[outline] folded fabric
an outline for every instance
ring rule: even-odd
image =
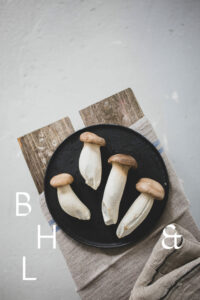
[[[179,241],[178,249],[173,248],[174,242],[173,237],[166,239],[166,245],[172,249],[168,249],[164,248],[162,242],[165,238],[165,234],[162,234],[159,240],[156,244],[140,275],[137,280],[131,293],[130,300],[150,300],[148,299],[158,300],[163,299],[180,300],[196,300],[200,299],[200,243],[196,240],[192,234],[177,224],[174,224],[176,228],[166,228],[166,233],[173,236],[175,233],[182,236]]]
[[[99,249],[81,244],[68,237],[61,229],[57,228],[57,241],[76,284],[78,293],[82,299],[102,300],[113,299],[118,300],[129,299],[131,291],[135,282],[143,268],[154,246],[158,239],[160,234],[165,226],[170,223],[175,222],[181,225],[182,224],[200,241],[200,232],[196,226],[189,212],[189,204],[185,196],[178,178],[170,164],[151,125],[145,116],[135,123],[131,127],[149,139],[157,148],[161,154],[165,162],[169,174],[170,186],[169,197],[164,212],[159,221],[152,231],[147,237],[143,238],[136,244],[117,249]],[[42,209],[48,221],[51,226],[55,223],[49,212],[45,200],[43,193],[40,198]]]

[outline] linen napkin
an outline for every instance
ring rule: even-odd
[[[175,228],[166,228],[166,233],[173,236],[175,233],[181,236],[178,242],[179,249],[172,248],[168,249],[163,248],[162,242],[165,237],[162,232],[160,239],[156,244],[149,258],[136,282],[134,287],[131,293],[130,300],[147,300],[151,299],[158,300],[162,299],[179,300],[186,300],[190,299],[195,300],[200,300],[200,243],[195,239],[193,235],[182,227],[174,223]],[[167,246],[170,247],[174,245],[174,242],[173,238],[167,238]]]
[[[159,237],[161,232],[166,225],[174,222],[183,225],[200,241],[200,232],[196,226],[189,212],[189,203],[184,193],[178,178],[175,173],[150,123],[145,116],[136,122],[131,127],[149,139],[160,152],[165,162],[169,176],[170,186],[169,196],[165,210],[153,231],[139,242],[133,245],[117,249],[100,249],[84,245],[75,241],[66,235],[62,230],[57,227],[57,241],[65,259],[77,287],[77,291],[82,299],[92,300],[129,299],[130,294],[134,284],[150,255],[153,248]],[[40,196],[40,201],[43,212],[51,227],[55,223],[48,210],[43,193]]]

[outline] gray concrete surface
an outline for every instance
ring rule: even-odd
[[[16,140],[17,137],[68,115],[72,120],[76,129],[84,126],[77,111],[96,101],[128,87],[133,89],[144,111],[153,124],[183,184],[191,204],[192,215],[200,227],[200,213],[199,154],[200,142],[199,138],[200,126],[199,116],[200,110],[199,94],[200,62],[199,56],[200,50],[200,0],[170,0],[110,1],[106,0],[80,1],[52,1],[30,0],[6,1],[0,0],[0,83],[1,199],[1,245],[0,300],[33,300],[40,299],[47,300],[80,299],[75,291],[75,286],[59,249],[53,251],[51,242],[47,241],[42,244],[42,249],[37,250],[36,227],[41,224],[43,233],[50,234],[51,231],[40,210],[37,192]],[[15,217],[15,195],[16,191],[26,191],[31,195],[32,213],[25,218]],[[34,282],[22,282],[22,255],[27,257],[28,276],[37,276],[38,280]]]

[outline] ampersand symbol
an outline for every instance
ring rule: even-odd
[[[168,249],[172,249],[172,248],[176,249],[180,249],[182,247],[182,243],[179,247],[178,244],[178,239],[182,239],[182,235],[177,234],[177,232],[175,230],[176,228],[174,224],[172,224],[168,225],[165,229],[164,227],[163,234],[166,237],[162,240],[162,244],[163,248]],[[173,238],[174,240],[174,245],[170,246],[166,245],[165,240],[166,239],[168,238]],[[172,228],[175,232],[172,234],[168,234],[166,231],[167,228]]]

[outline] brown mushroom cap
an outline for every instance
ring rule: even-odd
[[[51,178],[50,183],[51,186],[56,188],[59,187],[70,184],[74,181],[74,179],[70,174],[66,173],[63,173],[59,174]]]
[[[112,156],[108,159],[108,163],[120,163],[118,164],[129,166],[134,168],[135,169],[136,169],[138,165],[137,166],[137,162],[134,157],[130,156],[131,155],[121,154],[116,154]]]
[[[106,144],[106,142],[104,138],[100,137],[97,135],[91,132],[85,132],[81,134],[80,137],[80,141],[88,143],[96,144],[100,146],[105,146]]]
[[[139,192],[144,193],[151,195],[154,199],[159,200],[163,200],[165,193],[164,189],[161,184],[154,180],[149,178],[141,178],[136,185],[136,188]]]

